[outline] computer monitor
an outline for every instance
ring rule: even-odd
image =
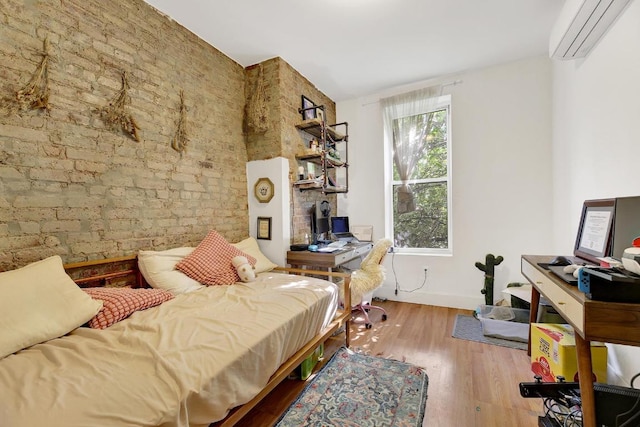
[[[319,217],[321,218],[316,218],[315,232],[317,235],[329,232],[329,219],[324,217]]]
[[[311,232],[313,237],[312,239],[314,244],[318,243],[319,240],[327,239],[327,234],[330,230],[330,223],[328,217],[323,216],[321,207],[321,203],[317,202],[312,205],[310,213],[311,219]]]
[[[350,231],[349,226],[349,218],[346,216],[336,216],[331,218],[331,230],[334,234],[337,233],[346,233]]]
[[[609,256],[611,253],[611,243],[612,231],[615,213],[615,199],[603,199],[601,200],[588,200],[584,202],[579,226],[574,248],[574,255],[598,264],[599,262],[598,258]]]
[[[625,249],[631,247],[635,238],[640,237],[640,197],[632,196],[607,199],[587,200],[584,203],[579,227],[574,248],[574,255],[592,262],[598,264],[600,257],[612,257],[618,259],[622,258]]]

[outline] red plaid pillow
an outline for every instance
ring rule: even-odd
[[[88,323],[91,328],[100,329],[104,329],[127,317],[136,311],[146,309],[160,304],[174,297],[170,292],[160,289],[103,288],[86,288],[82,289],[95,300],[101,300],[103,303],[103,307]]]
[[[196,248],[193,252],[178,263],[176,268],[193,279],[205,285],[230,285],[240,280],[236,270],[231,261],[236,256],[245,256],[251,265],[255,266],[256,262],[255,258],[240,250],[230,244],[217,232],[212,230]]]

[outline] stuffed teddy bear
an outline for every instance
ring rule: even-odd
[[[248,261],[246,257],[242,256],[237,256],[232,259],[232,264],[235,268],[242,282],[249,282],[255,280],[256,276],[253,267]]]

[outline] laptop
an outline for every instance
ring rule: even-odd
[[[346,216],[337,216],[335,217],[331,217],[331,227],[332,233],[335,239],[339,241],[350,242],[358,242],[357,238],[350,232],[349,225],[349,218]]]
[[[560,278],[567,283],[574,285],[578,285],[578,279],[574,277],[572,273],[568,273],[564,272],[564,270],[565,266],[554,266],[550,265],[549,264],[548,269]]]

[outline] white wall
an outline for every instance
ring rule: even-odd
[[[583,200],[596,198],[640,195],[640,185],[636,176],[640,159],[640,40],[640,2],[633,2],[586,59],[562,62],[558,61],[553,63],[553,125],[554,247],[558,253],[571,253]],[[610,346],[609,363],[615,374],[621,376],[626,386],[631,376],[640,370],[640,349],[632,347]]]
[[[279,265],[286,265],[285,259],[290,243],[291,230],[290,193],[282,189],[289,189],[289,163],[287,159],[280,157],[272,159],[248,162],[246,167],[249,216],[249,234],[255,238],[257,234],[257,217],[272,217],[272,223],[271,240],[257,240],[260,249],[270,260]],[[274,184],[274,197],[267,203],[261,203],[254,197],[254,184],[261,177],[268,177]]]
[[[468,72],[448,78],[442,82],[462,80],[461,84],[445,87],[444,92],[452,95],[453,193],[453,256],[430,256],[391,254],[386,257],[387,280],[376,294],[390,299],[427,304],[473,309],[485,301],[480,291],[483,286],[484,274],[474,266],[476,261],[484,262],[486,254],[502,255],[506,260],[496,268],[495,300],[502,298],[500,291],[507,283],[523,281],[520,271],[520,255],[547,253],[551,250],[552,199],[551,162],[551,62],[545,56]],[[384,195],[385,189],[382,115],[378,100],[382,97],[428,86],[434,82],[422,82],[363,98],[337,103],[338,120],[349,122],[350,189],[348,195],[339,199],[339,212],[348,214],[352,224],[369,224],[374,226],[374,239],[384,238]],[[423,280],[425,265],[428,269],[426,286],[414,292],[404,292],[419,287]],[[394,292],[396,279],[402,291],[396,296]]]

